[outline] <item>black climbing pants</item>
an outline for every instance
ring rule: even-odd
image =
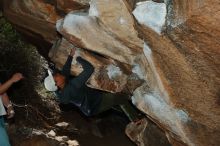
[[[106,111],[112,108],[113,107],[118,105],[126,115],[129,119],[130,121],[134,121],[138,119],[138,111],[134,106],[133,107],[129,101],[129,99],[128,95],[123,94],[119,93],[114,93],[116,94],[110,93],[105,93],[101,96],[103,97],[100,105],[98,109],[97,114],[101,113],[102,112]]]

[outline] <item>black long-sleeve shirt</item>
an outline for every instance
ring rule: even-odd
[[[68,104],[66,103],[71,103],[78,107],[85,115],[90,116],[96,114],[96,113],[101,102],[102,98],[97,90],[90,88],[85,85],[86,82],[94,71],[94,67],[87,61],[81,58],[82,57],[77,57],[77,61],[82,65],[83,69],[83,70],[78,76],[71,78],[70,75],[71,64],[72,60],[72,56],[69,56],[61,72],[66,78],[66,83],[65,87],[61,90],[56,92],[58,97],[59,97],[60,102],[63,103]]]

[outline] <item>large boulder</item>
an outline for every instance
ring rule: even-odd
[[[57,29],[66,39],[75,44],[82,47],[100,54],[107,57],[112,58],[121,62],[129,64],[134,64],[134,61],[137,55],[141,53],[141,49],[143,45],[143,41],[137,37],[137,32],[134,27],[134,21],[132,16],[129,12],[125,4],[122,0],[116,1],[112,1],[110,6],[107,1],[97,0],[92,0],[90,3],[90,8],[88,13],[70,13],[62,20],[57,23]]]
[[[54,48],[50,50],[50,57],[60,69],[63,66],[69,50],[73,45],[78,47],[77,54],[91,62],[95,66],[95,71],[88,82],[89,86],[95,88],[111,92],[129,92],[133,94],[132,100],[134,105],[140,109],[144,114],[160,127],[167,137],[170,143],[177,146],[218,146],[220,142],[220,109],[219,97],[220,85],[220,54],[219,45],[220,31],[219,27],[220,21],[220,9],[219,0],[196,0],[192,1],[172,0],[156,0],[152,1],[148,0],[91,0],[88,8],[88,1],[72,0],[61,1],[57,0],[48,2],[42,1],[33,1],[4,0],[4,15],[16,26],[26,32],[31,36],[33,31],[45,40],[54,44]],[[83,69],[76,63],[74,58],[72,65],[72,74],[77,75]],[[144,133],[148,130],[144,124],[141,129],[135,129],[135,126],[129,127],[129,133],[132,133],[132,127],[134,132],[138,130]],[[140,137],[134,135],[131,139],[140,145]],[[59,40],[57,41],[58,36],[56,30],[61,34]],[[67,5],[70,3],[76,6]],[[60,11],[65,12],[60,15]],[[58,4],[57,8],[54,3]]]
[[[42,41],[46,41],[50,43],[54,43],[57,40],[58,36],[56,28],[56,24],[57,20],[61,19],[64,15],[70,11],[85,9],[88,9],[89,5],[89,0],[64,0],[66,1],[56,0],[45,1],[39,0],[27,0],[23,1],[11,0],[5,0],[3,4],[0,5],[4,5],[4,14],[11,23],[15,25],[18,30],[24,34],[35,39],[39,39]]]
[[[56,38],[57,36],[56,29],[55,25],[57,20],[61,18],[60,17],[56,12],[55,8],[52,4],[43,2],[44,1],[36,0],[27,0],[23,1],[11,0],[6,0],[8,1],[4,1],[4,14],[10,22],[14,24],[17,28],[18,29],[29,36],[31,36],[36,37],[34,36],[40,37],[45,40],[52,43]]]
[[[220,32],[218,26],[220,21],[218,1],[212,1],[212,4],[208,4],[210,1],[199,1],[191,3],[193,4],[191,9],[186,10],[189,14],[176,26],[167,24],[164,29],[167,29],[160,35],[147,25],[143,24],[138,28],[143,38],[146,42],[144,46],[144,53],[146,57],[146,64],[141,66],[147,69],[148,67],[148,78],[146,83],[140,87],[134,92],[133,101],[136,106],[137,106],[148,115],[156,122],[163,127],[166,127],[169,139],[173,142],[173,140],[180,141],[185,145],[200,145],[198,146],[218,145],[220,133],[219,129],[220,123],[220,111],[218,110],[220,73],[219,75],[219,59],[220,55],[219,44],[216,39],[219,38]],[[181,1],[173,1],[173,4],[177,4]],[[190,5],[190,2],[185,2],[185,4]],[[168,18],[167,22],[177,20],[169,20]],[[175,5],[172,7],[179,7]],[[179,18],[183,17],[181,14]],[[169,15],[170,9],[167,15]]]
[[[110,92],[122,92],[129,93],[131,92],[142,83],[142,82],[136,74],[131,72],[131,66],[112,59],[108,59],[99,55],[89,52],[85,49],[78,48],[76,51],[76,54],[73,59],[71,70],[72,74],[76,76],[82,72],[82,68],[81,65],[77,63],[76,59],[79,55],[80,56],[90,62],[95,67],[95,71],[94,72],[90,78],[87,83],[88,86],[98,89]],[[66,61],[68,55],[71,48],[75,46],[70,43],[70,42],[63,38],[63,39],[59,40],[55,43],[53,47],[50,51],[49,56],[54,63],[55,63],[57,68],[61,69],[64,64]]]

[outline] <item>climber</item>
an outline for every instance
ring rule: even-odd
[[[59,101],[64,104],[68,104],[70,103],[79,108],[82,113],[87,116],[91,116],[96,115],[109,109],[116,105],[121,105],[122,109],[131,121],[135,121],[137,116],[136,109],[132,109],[127,96],[121,93],[116,93],[114,94],[87,87],[85,83],[89,78],[93,72],[94,71],[94,67],[87,61],[78,56],[76,60],[82,65],[83,69],[83,70],[78,76],[71,78],[70,76],[70,72],[72,59],[75,53],[75,48],[71,49],[71,50],[66,62],[61,72],[60,71],[56,71],[52,75],[51,71],[47,70],[49,75],[45,78],[44,82],[45,88],[49,91],[55,91]]]
[[[2,84],[0,84],[0,138],[1,138],[0,142],[0,146],[10,146],[9,139],[6,132],[4,120],[4,117],[3,117],[6,113],[4,106],[7,108],[7,112],[8,118],[12,118],[14,115],[14,111],[12,105],[9,100],[8,95],[7,97],[6,91],[12,84],[22,79],[23,79],[23,75],[21,73],[17,73],[13,75],[9,80]]]

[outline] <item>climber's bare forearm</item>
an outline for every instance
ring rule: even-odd
[[[11,80],[6,81],[5,83],[0,85],[0,94],[2,94],[4,93],[8,90],[9,86],[10,88],[13,83],[14,83],[13,80],[9,79]]]
[[[19,81],[24,78],[22,74],[20,73],[15,73],[9,80],[4,83],[0,85],[0,94],[4,93],[8,90],[9,86],[10,88],[12,84]]]

